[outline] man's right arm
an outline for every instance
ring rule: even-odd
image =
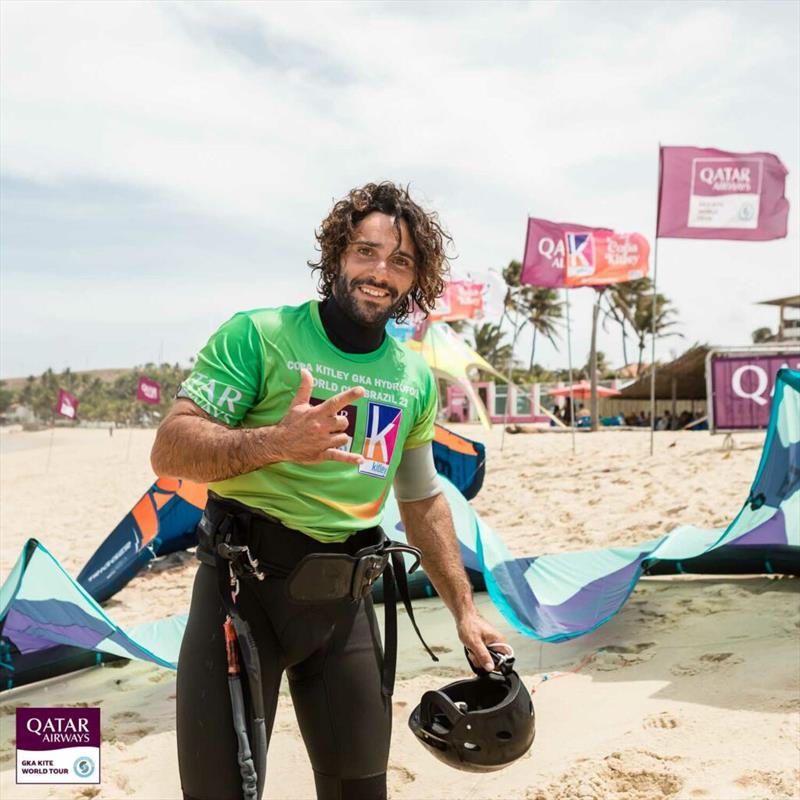
[[[282,460],[280,453],[279,432],[276,437],[277,426],[256,428],[231,428],[214,419],[188,399],[179,398],[159,428],[151,454],[151,464],[156,475],[178,477],[199,482],[219,481],[250,472],[264,465]]]
[[[336,414],[339,410],[363,396],[364,389],[357,387],[341,393],[316,406],[309,404],[313,380],[309,372],[302,370],[300,387],[284,417],[276,425],[251,428],[229,427],[216,420],[186,398],[177,399],[170,413],[159,427],[151,454],[151,463],[156,475],[182,478],[200,482],[220,481],[250,472],[269,464],[281,461],[309,464],[332,460],[358,464],[364,459],[357,454],[336,449],[347,442],[347,419]]]

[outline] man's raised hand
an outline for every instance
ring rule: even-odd
[[[328,460],[333,460],[356,465],[363,463],[362,455],[336,449],[350,442],[350,438],[345,432],[349,424],[346,417],[338,412],[365,395],[364,389],[360,387],[351,388],[334,396],[315,406],[310,405],[313,377],[307,369],[301,369],[300,385],[286,414],[275,428],[275,433],[279,435],[282,460],[305,464],[318,463]]]

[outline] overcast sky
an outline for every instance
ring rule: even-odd
[[[683,336],[658,343],[663,358],[697,341],[723,345],[747,344],[755,327],[775,326],[777,311],[754,302],[800,292],[798,171],[800,167],[799,6],[798,2],[514,3],[270,3],[6,2],[1,4],[0,127],[1,328],[0,376],[22,376],[46,369],[128,367],[158,359],[187,362],[217,325],[238,309],[302,302],[315,292],[305,260],[314,256],[313,231],[336,198],[369,179],[408,182],[420,201],[437,210],[455,239],[458,269],[499,269],[522,254],[527,214],[642,233],[653,241],[658,143],[777,153],[789,170],[787,194],[792,204],[788,239],[764,243],[675,240],[659,241],[658,284],[677,306]],[[589,349],[592,290],[571,291],[574,362],[583,364]],[[619,332],[610,325],[598,344],[616,366],[623,362]],[[559,351],[541,343],[535,359],[548,367],[566,365],[566,341]],[[526,359],[530,337],[522,337],[518,354]]]

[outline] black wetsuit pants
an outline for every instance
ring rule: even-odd
[[[292,602],[286,594],[284,578],[267,576],[266,580],[242,579],[237,605],[240,615],[250,624],[260,657],[267,735],[271,734],[282,674],[286,671],[296,717],[312,765],[318,800],[385,800],[386,776],[391,729],[391,699],[382,695],[382,648],[371,596],[357,603],[349,598],[310,605]],[[227,665],[223,626],[225,616],[215,567],[201,563],[195,579],[189,617],[179,656],[177,683],[177,741],[182,789],[186,800],[241,800],[242,787],[227,679]],[[269,570],[271,556],[278,562],[295,559],[299,552],[287,554],[280,546],[281,534],[272,540],[263,530],[251,538],[251,550]],[[344,544],[322,545],[293,530],[292,541],[313,552],[353,552],[365,544],[364,531]],[[265,797],[297,796],[295,788],[266,785]]]

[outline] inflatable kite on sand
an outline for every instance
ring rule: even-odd
[[[724,573],[800,573],[800,372],[785,370],[778,372],[770,421],[759,467],[745,505],[726,529],[702,529],[683,525],[662,537],[631,547],[518,558],[513,558],[493,531],[479,519],[462,494],[449,481],[443,481],[453,512],[464,562],[475,584],[483,580],[495,604],[514,628],[537,639],[553,642],[574,638],[597,628],[619,611],[641,575],[671,572]],[[30,539],[0,592],[0,678],[6,688],[97,663],[107,657],[135,658],[174,668],[186,616],[181,615],[124,631],[113,623],[89,592],[66,573],[55,558],[39,543]],[[383,526],[391,538],[404,538],[397,504],[391,499],[387,504]],[[416,594],[433,593],[429,583],[422,575],[414,585]],[[165,511],[171,501],[161,499],[161,509]],[[172,494],[184,503],[177,487]],[[151,543],[165,534],[160,530]]]

